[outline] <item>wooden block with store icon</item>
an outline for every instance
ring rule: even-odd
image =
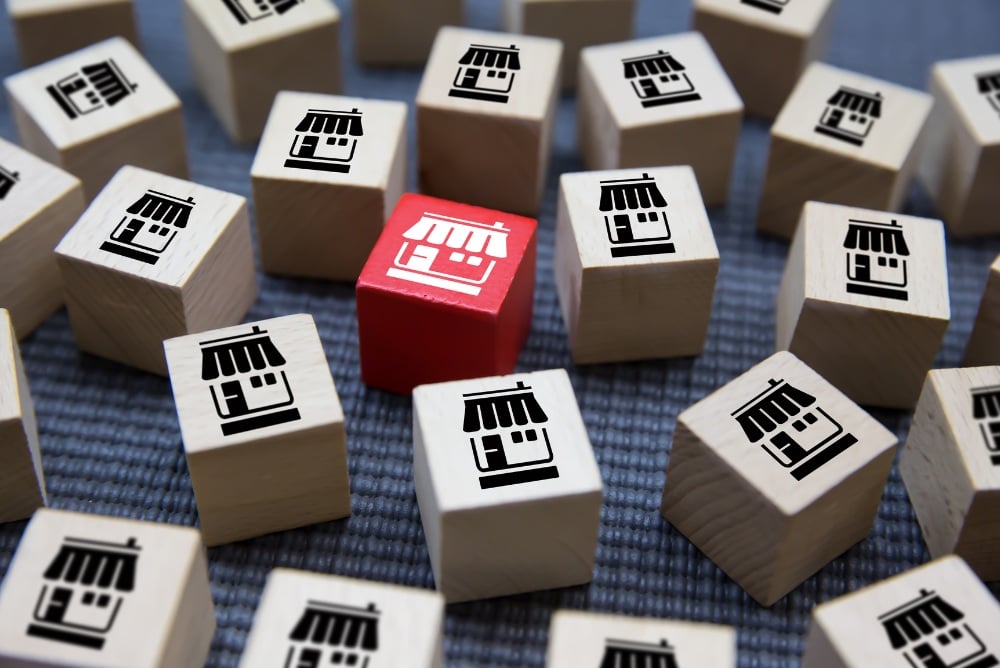
[[[589,172],[561,175],[555,253],[556,285],[575,363],[590,363],[695,355],[704,350],[719,265],[719,253],[693,170],[686,166]]]
[[[990,268],[986,285],[980,303],[977,316],[966,348],[964,362],[965,366],[993,365],[1000,364],[1000,255],[998,255]]]
[[[778,352],[681,413],[677,422],[667,471],[661,511],[664,517],[760,604],[769,607],[870,532],[893,461],[896,437],[808,366],[789,352]]]
[[[416,98],[417,116],[419,179],[421,191],[432,196],[533,216],[539,210],[549,163],[563,49],[558,40],[445,26],[438,33]]]
[[[22,64],[27,67],[42,63],[106,39],[118,36],[126,38],[134,45],[139,46],[137,34],[133,0],[7,0],[7,8],[14,30]]]
[[[166,339],[241,322],[257,294],[247,204],[243,197],[150,171],[123,166],[57,246],[56,251],[70,322],[78,348],[85,352],[165,376],[166,372],[162,343]]]
[[[9,666],[102,668],[109,666],[128,666],[138,668],[186,668],[205,664],[216,625],[205,553],[199,533],[191,528],[72,512],[38,509],[27,526],[0,587],[0,665]]]
[[[450,603],[584,584],[592,579],[603,494],[602,480],[568,375],[561,369],[427,385],[414,389],[414,481],[436,585]]]
[[[262,269],[270,273],[336,280],[356,280],[392,210],[406,186],[406,107],[403,103],[284,91],[278,94],[251,170]]]
[[[827,52],[834,24],[835,0],[815,0],[808,2],[785,0],[694,0],[693,27],[706,37],[745,103],[747,114],[772,119],[777,115],[809,63],[823,58]]]
[[[410,668],[441,668],[443,661],[444,598],[437,592],[338,576],[278,568],[269,574],[240,663],[240,668],[272,668],[276,666],[406,666]]]
[[[770,152],[757,223],[758,232],[791,239],[804,203],[813,200],[886,211],[900,211],[919,160],[923,132],[933,104],[932,98],[925,93],[821,63],[813,63],[807,68],[772,126]]]
[[[561,40],[564,47],[561,81],[562,90],[571,90],[576,87],[581,50],[585,47],[628,40],[632,36],[635,11],[635,0],[504,0],[504,29],[508,32],[549,37]]]
[[[0,461],[4,461],[0,473],[0,523],[23,519],[31,515],[37,508],[45,505],[47,500],[36,419],[31,395],[11,317],[7,310],[0,308]]]
[[[348,516],[351,509],[344,415],[315,323],[310,315],[300,314],[265,320],[171,339],[163,343],[203,537],[207,545],[217,545]]]
[[[403,3],[396,0],[357,0],[353,5],[355,50],[358,61],[365,66],[418,66],[426,62],[439,29],[444,26],[459,26],[464,24],[463,0],[409,0]]]
[[[776,317],[776,349],[791,351],[851,398],[864,405],[909,409],[915,405],[925,378],[941,346],[950,321],[950,304],[944,227],[941,221],[810,201],[804,206],[779,290]]]
[[[276,94],[282,90],[337,93],[341,90],[341,67],[339,57],[339,12],[331,0],[184,0],[184,19],[196,84],[207,103],[230,137],[236,142],[252,142],[260,137]]]
[[[405,194],[399,201],[367,261],[357,282],[356,301],[362,379],[367,385],[406,394],[419,384],[512,373],[531,327],[537,243],[535,219],[414,194]]]
[[[21,145],[40,157],[80,178],[87,200],[93,199],[120,167],[126,164],[184,178],[187,174],[187,160],[180,100],[133,46],[125,38],[115,37],[8,77],[4,82]]]
[[[1000,528],[996,521],[1000,508],[1000,365],[968,368],[932,370],[927,376],[899,464],[899,469],[931,555],[935,557],[953,553],[962,557],[984,581],[1000,580]]]
[[[63,289],[53,249],[72,224],[76,221],[86,206],[81,183],[77,178],[0,138],[0,306],[8,310],[19,339],[23,339],[63,304]]]
[[[958,237],[1000,234],[1000,218],[996,215],[1000,206],[1000,190],[995,185],[1000,182],[1000,54],[982,57],[940,62],[932,67],[929,89],[935,100],[935,107],[928,123],[928,140],[919,169],[920,178],[952,234]]]
[[[587,169],[597,170],[670,165],[689,165],[694,169],[706,205],[710,207],[725,203],[743,114],[743,103],[708,43],[701,34],[694,32],[585,48],[581,56],[578,98],[578,136]]]
[[[995,630],[1000,620],[1000,606],[991,592],[960,558],[952,556],[937,560],[820,605],[814,609],[802,663],[803,668],[866,668],[874,666],[945,666],[957,668],[992,668],[1000,665],[1000,651]]]

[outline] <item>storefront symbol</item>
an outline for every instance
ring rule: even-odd
[[[861,147],[873,128],[875,121],[881,117],[882,104],[883,100],[880,93],[869,93],[842,86],[828,101],[819,121],[815,128],[815,132],[856,146]]]
[[[309,600],[307,606],[288,637],[290,645],[283,668],[317,668],[329,666],[342,666],[358,668],[368,668],[379,647],[379,619],[381,614],[373,603],[366,608],[358,608]]]
[[[989,105],[998,113],[1000,113],[1000,71],[993,72],[977,75],[976,79],[979,93],[986,98]]]
[[[600,181],[601,195],[599,208],[604,217],[612,257],[642,256],[675,253],[675,245],[670,241],[671,235],[666,213],[667,203],[653,178],[645,173],[639,178]]]
[[[0,166],[0,201],[4,200],[7,195],[17,183],[20,177],[17,172],[11,171],[1,165]]]
[[[305,0],[221,0],[224,5],[232,14],[239,24],[244,25],[250,22],[260,20],[271,16],[284,14]]]
[[[471,44],[464,54],[458,61],[458,70],[448,92],[449,97],[459,97],[486,102],[498,102],[506,104],[514,87],[514,79],[521,68],[521,55],[519,49],[513,43],[509,46],[491,46],[484,44]]]
[[[660,50],[656,53],[622,60],[624,68],[624,76],[641,102],[642,106],[646,108],[699,100],[701,96],[696,90],[683,65],[669,53]]]
[[[1000,466],[1000,386],[991,386],[972,389],[973,417],[980,432],[994,465]]]
[[[897,220],[885,223],[851,219],[843,246],[846,250],[847,274],[848,279],[846,289],[848,293],[908,301],[908,258],[910,254],[902,229]]]
[[[101,244],[101,250],[146,263],[154,266],[181,230],[187,227],[194,204],[193,196],[183,199],[153,190],[147,190],[138,200],[127,209],[125,214],[108,239]]]
[[[622,640],[607,639],[604,656],[598,668],[679,668],[675,655],[675,649],[664,639],[658,644],[644,643]]]
[[[137,89],[137,85],[129,81],[112,58],[95,64],[83,66],[79,72],[75,72],[61,79],[53,85],[47,86],[46,90],[70,120],[96,111],[102,108],[114,106]]]
[[[358,138],[364,136],[359,109],[355,108],[350,111],[333,111],[309,109],[296,128],[288,158],[284,162],[284,167],[332,172],[349,173],[358,143]]]
[[[741,0],[742,3],[751,6],[776,14],[781,14],[783,10],[791,0]]]

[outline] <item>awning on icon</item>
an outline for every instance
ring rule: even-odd
[[[134,538],[123,545],[96,542],[67,538],[43,575],[46,580],[55,580],[70,584],[78,584],[101,589],[112,589],[122,592],[130,592],[134,589],[136,564],[139,549]]]
[[[685,67],[669,53],[660,50],[655,54],[623,60],[624,74],[627,79],[684,71]]]
[[[498,222],[492,227],[473,222],[456,219],[429,213],[426,213],[402,235],[405,239],[424,242],[457,250],[462,250],[475,254],[483,254],[496,258],[507,258],[507,235],[509,230]]]
[[[654,208],[665,208],[667,204],[654,179],[644,173],[640,179],[631,179],[612,182],[601,182],[601,188],[600,211],[605,212],[614,210],[619,211]]]
[[[246,335],[215,341],[210,341],[202,344],[202,380],[211,381],[221,376],[225,377],[282,366],[287,362],[267,334],[255,325],[252,331]]]
[[[547,417],[531,391],[520,381],[517,386],[508,390],[487,393],[483,396],[466,396],[463,429],[466,433],[543,423],[547,421]]]
[[[194,205],[193,197],[183,200],[155,191],[149,190],[138,200],[127,209],[127,213],[164,225],[171,225],[178,228],[185,228],[188,224],[191,211]]]
[[[608,640],[606,646],[605,653],[599,668],[678,668],[674,650],[665,640],[658,644],[652,644],[614,640]]]
[[[378,624],[379,614],[373,603],[366,609],[310,601],[288,638],[293,641],[311,643],[317,645],[328,645],[334,648],[358,649],[370,651],[378,650]]]
[[[108,60],[97,64],[82,67],[82,73],[94,87],[106,104],[113,106],[122,99],[132,93],[138,86],[128,81],[112,60]]]
[[[977,389],[973,391],[973,416],[977,420],[1000,418],[1000,386]]]
[[[984,94],[988,94],[995,91],[1000,91],[1000,71],[999,71],[978,75],[977,77],[977,81],[979,93]]]
[[[881,118],[882,102],[881,94],[871,94],[846,87],[841,87],[828,101],[829,105],[875,118]]]
[[[757,443],[766,435],[787,422],[790,418],[799,414],[803,408],[810,406],[816,401],[815,397],[790,385],[786,382],[778,382],[771,379],[769,389],[736,412],[734,416],[751,443]]]
[[[512,71],[521,69],[518,47],[512,45],[508,47],[501,47],[472,44],[459,61],[459,65],[512,70]]]
[[[909,250],[904,238],[902,228],[894,221],[890,224],[850,220],[847,235],[844,242],[844,248],[848,250],[870,251],[903,256],[909,256]]]
[[[363,136],[363,131],[360,112],[355,108],[349,112],[343,111],[308,110],[304,117],[296,127],[295,132],[332,135],[347,135],[357,137]]]
[[[900,649],[923,638],[937,633],[951,624],[964,618],[963,614],[936,594],[923,590],[919,598],[879,618],[894,650]]]

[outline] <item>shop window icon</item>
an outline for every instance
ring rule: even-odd
[[[790,0],[740,0],[743,4],[755,7],[774,14],[781,14],[785,7],[789,4]]]
[[[828,101],[814,132],[857,146],[861,148],[874,126],[875,122],[881,117],[883,99],[880,93],[869,93],[843,86],[841,86]]]
[[[107,240],[100,245],[101,250],[149,264],[154,266],[182,229],[187,227],[194,204],[193,196],[183,199],[153,190],[147,190],[140,198],[127,209],[125,214]]]
[[[982,74],[976,76],[977,87],[979,94],[983,96],[995,112],[1000,113],[1000,70]]]
[[[516,44],[505,47],[471,44],[459,60],[458,68],[449,93],[451,97],[470,99],[507,104],[517,74],[521,69],[520,52]]]
[[[885,223],[851,219],[843,246],[846,251],[847,273],[847,293],[908,301],[908,258],[910,253],[902,228],[896,220]]]
[[[987,448],[993,465],[1000,466],[1000,385],[972,389],[973,418]]]
[[[298,5],[302,4],[305,0],[220,0],[230,12],[239,24],[243,25],[273,16],[284,14]]]
[[[332,172],[349,173],[356,151],[359,138],[363,136],[361,113],[355,108],[349,111],[308,110],[296,128],[288,158],[284,162],[284,167]]]
[[[605,652],[599,668],[679,668],[674,649],[665,639],[656,644],[650,643],[643,643],[623,640],[607,639]]]
[[[11,171],[0,164],[0,201],[4,200],[8,194],[18,182],[20,177],[18,172]]]
[[[289,635],[289,647],[283,668],[318,668],[330,666],[341,666],[359,668],[368,668],[379,647],[379,620],[381,615],[373,602],[366,609],[315,601],[308,601],[305,609]]]
[[[644,172],[641,177],[635,178],[601,181],[600,211],[603,215],[612,257],[627,257],[675,253],[675,245],[670,241],[671,233],[666,213],[667,203],[653,178]]]
[[[69,119],[75,119],[106,107],[113,107],[136,90],[137,84],[129,82],[125,75],[112,58],[98,63],[84,66],[79,70],[46,87],[47,92]]]
[[[659,49],[657,53],[627,59],[623,59],[624,78],[628,81],[643,107],[647,108],[693,101],[701,99],[685,68],[678,59],[669,53]]]

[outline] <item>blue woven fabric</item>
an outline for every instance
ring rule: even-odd
[[[533,328],[519,365],[522,370],[568,367],[606,484],[595,576],[591,585],[449,607],[446,625],[448,666],[543,666],[551,612],[562,607],[733,624],[739,629],[739,666],[797,667],[813,605],[925,562],[928,556],[898,472],[893,472],[871,536],[827,566],[771,609],[760,608],[657,513],[677,413],[773,352],[774,301],[788,245],[754,235],[754,218],[766,162],[768,124],[748,119],[740,140],[728,206],[710,212],[722,260],[707,348],[699,358],[574,368],[569,356],[552,275],[557,173],[583,169],[575,147],[575,100],[567,96],[559,105],[552,167],[540,222],[538,272]],[[208,666],[236,666],[267,574],[276,565],[426,587],[434,586],[413,488],[410,400],[367,388],[360,382],[353,287],[261,275],[261,296],[247,317],[252,320],[304,311],[315,316],[347,416],[354,514],[351,518],[208,550],[218,626]],[[195,526],[197,515],[168,381],[76,352],[65,313],[61,311],[22,344],[39,422],[44,464],[53,507]],[[1000,51],[1000,4],[993,0],[840,0],[830,63],[923,89],[933,61]],[[249,172],[255,148],[232,145],[194,88],[177,0],[137,0],[144,52],[183,100],[193,178],[200,183],[250,197]],[[958,366],[990,262],[1000,249],[1000,239],[948,244],[953,320],[936,366]],[[413,107],[420,71],[361,69],[352,63],[351,6],[336,0],[344,11],[343,48],[348,94],[401,100]],[[638,35],[645,36],[685,31],[690,24],[690,2],[639,1]],[[0,77],[14,73],[19,65],[5,9],[0,8]],[[499,27],[499,2],[474,0],[468,6],[468,23],[485,29]],[[0,526],[0,573],[5,573],[24,524]],[[904,439],[910,416],[886,410],[875,415]],[[933,215],[923,193],[914,187],[906,211],[918,215]],[[0,136],[15,138],[9,106],[0,106]],[[411,160],[415,153],[412,112],[409,136]]]

